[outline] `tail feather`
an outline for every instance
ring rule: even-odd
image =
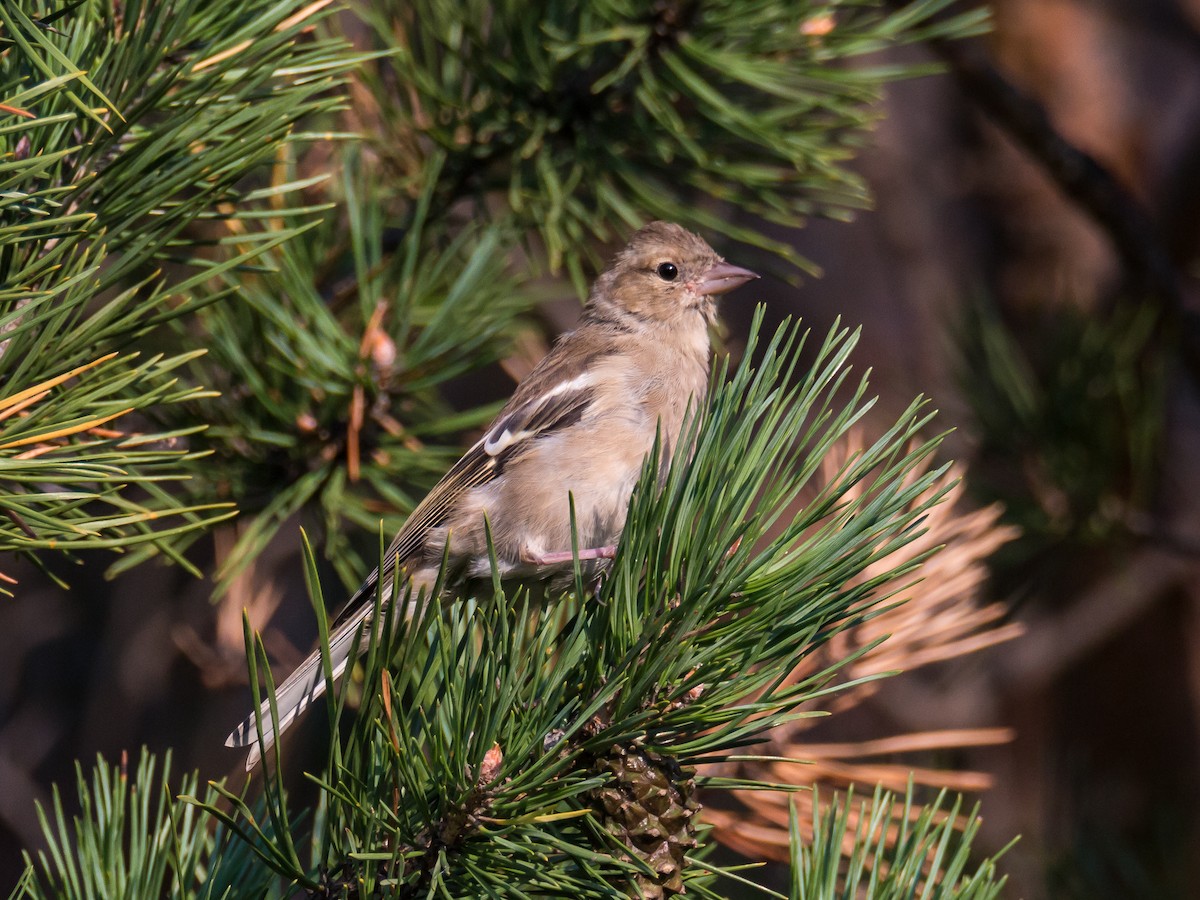
[[[260,746],[255,714],[251,713],[226,739],[225,745],[229,747],[250,747],[245,770],[251,771],[264,753],[270,750],[274,743],[313,702],[324,694],[327,685],[319,650],[309,655],[300,665],[275,691],[276,708],[279,715],[278,727],[272,720],[269,700],[262,703],[259,712],[262,722],[262,742]],[[356,610],[338,627],[330,639],[330,657],[334,680],[342,675],[359,648],[354,646],[356,634],[369,630],[365,627],[374,611],[374,604],[366,603]]]

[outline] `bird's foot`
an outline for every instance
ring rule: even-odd
[[[555,565],[573,561],[576,557],[580,560],[611,559],[615,557],[616,549],[615,544],[597,548],[580,549],[577,554],[570,551],[565,551],[542,553],[526,549],[522,553],[523,561],[540,566]]]

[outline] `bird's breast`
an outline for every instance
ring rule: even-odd
[[[528,448],[493,481],[474,490],[463,505],[451,551],[486,559],[486,542],[481,528],[471,526],[486,517],[499,559],[520,570],[520,560],[532,554],[554,553],[571,549],[571,514],[573,502],[579,547],[586,549],[616,544],[625,525],[628,504],[647,457],[660,435],[665,464],[677,446],[688,412],[702,403],[707,383],[707,342],[703,359],[669,346],[606,354],[589,366],[588,377],[595,396],[580,418],[570,426],[532,439]]]

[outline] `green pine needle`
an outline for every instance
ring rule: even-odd
[[[278,747],[264,787],[269,820],[279,838],[270,842],[236,797],[232,814],[205,807],[260,845],[263,862],[287,880],[308,883],[333,876],[361,886],[464,896],[524,897],[541,893],[622,897],[626,880],[640,869],[595,825],[592,796],[609,778],[593,764],[614,746],[643,748],[686,765],[714,759],[763,738],[772,725],[804,713],[837,688],[830,681],[845,659],[796,685],[785,686],[784,677],[836,632],[864,619],[912,567],[911,562],[859,585],[856,575],[918,535],[939,471],[920,474],[937,441],[914,440],[929,420],[919,402],[829,482],[813,484],[821,459],[870,405],[863,382],[843,400],[855,335],[837,325],[811,357],[805,357],[805,332],[788,322],[759,350],[760,309],[747,358],[727,380],[720,377],[694,427],[695,452],[674,460],[660,485],[655,461],[648,461],[615,562],[596,594],[532,597],[522,586],[498,584],[448,602],[417,602],[410,618],[403,584],[392,586],[400,601],[376,609],[367,652],[353,678],[329,691],[332,746],[328,769],[312,778],[321,791],[309,862],[299,869],[290,834],[295,818],[278,778],[288,756]],[[948,872],[957,880],[969,839],[951,838],[930,814],[888,864],[905,877],[919,878],[936,843]],[[306,542],[307,577],[315,608],[323,610],[313,550]],[[713,869],[699,862],[685,873],[686,883],[704,891]],[[343,725],[352,680],[363,699],[352,721]],[[797,852],[795,865],[810,871],[821,846]],[[249,637],[253,676],[263,660],[261,643]],[[744,783],[709,780],[707,791],[745,787]],[[324,652],[329,633],[319,611]],[[877,853],[865,835],[862,853]]]
[[[313,206],[295,201],[306,181],[247,189],[244,183],[292,142],[295,124],[338,106],[337,88],[357,60],[342,41],[306,38],[303,30],[326,15],[299,1],[216,4],[194,1],[62,4],[37,1],[0,9],[5,51],[0,57],[0,94],[16,118],[0,124],[0,474],[0,549],[24,553],[97,549],[127,551],[113,573],[156,554],[184,563],[181,551],[196,534],[233,515],[228,496],[189,501],[181,485],[197,472],[196,419],[160,429],[152,420],[164,410],[193,404],[210,395],[208,388],[180,383],[179,368],[196,360],[196,351],[140,358],[135,348],[161,323],[193,312],[210,298],[192,296],[198,287],[242,267],[301,232]],[[202,219],[255,223],[268,206],[274,215],[292,217],[291,228],[252,230],[227,250],[213,247],[190,227]]]
[[[231,840],[231,832],[222,825],[215,828],[196,806],[178,802],[176,791],[196,795],[199,782],[195,773],[183,777],[172,789],[169,752],[160,765],[154,756],[143,749],[133,769],[98,759],[88,778],[78,765],[76,783],[69,802],[56,787],[50,809],[37,805],[46,847],[35,855],[25,854],[26,870],[8,900],[83,900],[96,897],[153,898],[168,896],[182,900],[206,900],[223,897],[265,896],[273,877],[269,870],[253,865],[253,846],[242,840]],[[206,804],[216,803],[223,789],[212,787],[200,794]]]

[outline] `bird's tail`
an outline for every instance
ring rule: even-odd
[[[310,654],[275,691],[275,705],[280,719],[277,726],[272,719],[269,701],[263,701],[259,711],[262,723],[262,741],[260,745],[255,713],[251,713],[227,738],[225,744],[230,747],[250,747],[245,770],[251,771],[264,753],[270,750],[274,743],[309,706],[325,692],[327,686],[319,649]],[[357,654],[356,637],[361,641],[367,639],[375,604],[369,602],[353,612],[331,635],[329,652],[334,681],[342,675],[353,657]]]

